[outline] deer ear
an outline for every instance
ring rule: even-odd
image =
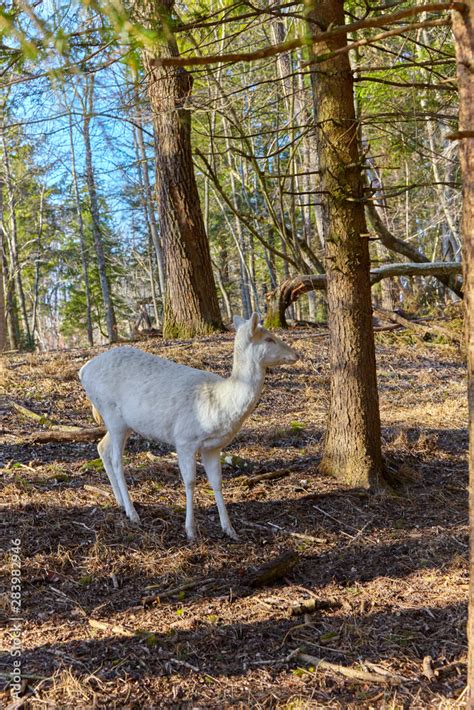
[[[254,335],[259,322],[259,318],[258,314],[254,312],[250,318],[248,322],[249,324],[251,337],[252,336]]]
[[[235,329],[236,330],[237,330],[246,322],[245,319],[239,316],[233,316],[233,325]]]

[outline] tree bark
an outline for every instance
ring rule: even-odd
[[[8,339],[6,317],[5,299],[4,280],[4,272],[2,263],[3,261],[3,240],[0,239],[0,353],[7,349]]]
[[[20,337],[20,333],[14,288],[14,282],[12,272],[7,257],[7,243],[5,231],[2,223],[2,234],[1,255],[2,261],[1,266],[4,285],[6,326],[7,330],[9,348],[13,350],[19,349]],[[1,182],[0,184],[0,196],[2,195]]]
[[[138,171],[140,181],[142,185],[144,211],[149,233],[154,246],[158,271],[159,285],[162,298],[164,298],[166,289],[165,280],[165,272],[163,250],[162,244],[155,215],[148,165],[148,158],[145,147],[142,124],[143,122],[141,109],[138,108],[138,123],[136,134],[139,161],[141,159],[141,167]],[[137,87],[135,85],[135,96],[138,107],[140,107],[140,104]]]
[[[468,694],[466,707],[470,710],[474,707],[474,139],[473,135],[474,115],[474,0],[466,0],[465,12],[453,11],[453,30],[455,39],[460,108],[459,117],[460,158],[463,183],[463,203],[461,228],[463,240],[465,311],[468,378],[469,437],[469,510],[470,558],[469,615],[467,632],[469,649],[468,654]]]
[[[102,231],[100,221],[100,213],[92,161],[92,152],[90,136],[90,124],[93,106],[93,77],[91,76],[87,79],[83,123],[83,129],[85,152],[86,174],[86,181],[89,195],[92,224],[92,231],[97,260],[101,290],[104,304],[108,339],[111,343],[118,340],[115,312],[111,296],[109,280],[107,273]]]
[[[11,285],[13,296],[13,303],[18,297],[20,310],[23,322],[24,334],[24,344],[27,349],[34,349],[34,344],[29,323],[19,257],[17,227],[16,203],[13,182],[10,168],[10,164],[4,129],[2,125],[1,132],[1,137],[3,153],[4,167],[4,184],[7,199],[9,220],[9,228],[6,232],[6,240],[8,245],[10,265],[10,269],[12,276],[12,281]],[[16,284],[17,294],[14,293]]]
[[[353,77],[347,53],[340,55],[325,63],[314,65],[312,81],[318,130],[321,177],[327,223],[326,260],[329,319],[331,377],[329,419],[321,470],[352,485],[366,487],[379,485],[383,478],[380,423],[372,317],[369,252],[363,204],[364,189],[353,96]],[[309,26],[314,38],[330,27],[344,24],[344,0],[319,0],[312,3],[308,18]],[[313,44],[313,57],[347,46],[346,35]]]
[[[44,220],[45,186],[41,186],[38,222],[38,230],[36,250],[33,295],[32,321],[31,328],[32,338],[36,342],[35,337],[38,330],[38,310],[39,302],[40,280],[42,249],[42,239]]]
[[[11,332],[11,315],[9,311],[11,295],[11,286],[9,282],[9,272],[6,253],[6,236],[3,221],[3,181],[0,175],[0,352],[9,348],[16,349],[17,344]]]
[[[164,337],[190,337],[223,329],[212,268],[209,245],[205,229],[193,167],[191,143],[191,116],[186,104],[192,90],[192,78],[184,68],[162,67],[153,57],[179,56],[177,44],[171,29],[170,17],[175,0],[163,0],[157,3],[135,0],[135,13],[143,24],[158,32],[154,50],[144,50],[143,57],[158,147],[156,158],[156,194],[161,233],[165,255],[166,276],[165,316],[163,330]]]
[[[86,301],[86,316],[88,340],[90,346],[94,345],[93,330],[92,311],[91,292],[89,278],[89,272],[87,250],[85,238],[80,195],[76,167],[75,153],[72,122],[72,115],[69,110],[69,133],[71,156],[71,168],[76,209],[78,224],[78,229],[82,268]]]

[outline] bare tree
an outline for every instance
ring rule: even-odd
[[[81,258],[81,262],[86,300],[86,314],[88,341],[91,346],[94,344],[93,331],[91,294],[89,278],[89,271],[87,249],[85,237],[79,186],[76,167],[75,150],[73,134],[72,115],[69,111],[69,133],[71,157],[71,170],[78,225],[78,230]]]
[[[88,75],[86,78],[83,102],[84,113],[83,118],[83,132],[85,152],[86,174],[86,180],[89,196],[93,237],[97,260],[101,289],[105,312],[108,338],[110,342],[116,342],[118,338],[115,312],[112,300],[109,280],[107,272],[99,205],[92,159],[92,151],[90,133],[90,124],[93,112],[94,75]]]
[[[143,130],[143,116],[138,91],[135,84],[135,97],[137,105],[137,125],[135,133],[137,145],[137,149],[139,164],[138,174],[142,187],[144,213],[150,238],[154,246],[158,271],[160,291],[163,299],[166,291],[164,258],[162,241],[159,232],[157,221],[155,215],[154,203],[149,171],[148,164],[148,157],[146,151]]]

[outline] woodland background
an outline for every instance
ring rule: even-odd
[[[466,636],[467,554],[465,346],[472,395],[474,344],[472,324],[474,206],[473,189],[474,1],[419,4],[396,0],[378,4],[337,0],[271,2],[244,0],[71,2],[19,0],[0,8],[0,351],[8,396],[2,404],[2,496],[7,503],[6,537],[22,539],[24,611],[22,697],[12,695],[9,652],[0,656],[1,699],[27,706],[156,706],[156,698],[177,705],[303,708],[321,707],[456,707],[473,702],[465,683],[474,668],[474,613]],[[269,328],[291,327],[286,336],[303,354],[293,371],[272,371],[259,409],[223,461],[226,495],[244,534],[235,547],[217,538],[207,484],[197,487],[201,537],[196,549],[186,548],[181,531],[184,496],[170,447],[132,437],[126,463],[131,492],[146,525],[139,531],[121,517],[100,482],[104,474],[93,444],[105,431],[90,425],[90,409],[76,376],[81,363],[119,341],[140,340],[140,347],[191,366],[230,374],[232,337],[225,332],[233,314],[249,315],[258,310]],[[253,585],[263,561],[273,569],[281,556],[292,564],[272,580]],[[470,609],[474,609],[474,572],[471,559]]]
[[[24,32],[23,50],[1,46],[1,169],[2,263],[9,348],[47,348],[104,341],[108,334],[106,313],[112,311],[121,337],[128,337],[138,328],[162,328],[166,272],[154,191],[157,147],[139,42],[153,41],[153,32],[143,26],[130,44],[118,40],[106,15],[96,7],[58,2],[40,6],[45,28],[23,11],[14,20]],[[324,272],[325,231],[309,53],[305,46],[257,62],[225,63],[192,68],[193,84],[185,103],[192,116],[192,142],[195,173],[222,317],[268,310],[268,294],[290,277]],[[398,34],[376,41],[381,29],[360,29],[356,38],[362,46],[351,53],[362,158],[372,266],[416,260],[460,262],[460,176],[456,142],[447,137],[456,129],[458,98],[452,33],[447,21],[428,11],[415,19],[420,26],[407,33],[404,19],[389,27]],[[174,33],[182,55],[238,53],[304,36],[306,29],[305,7],[299,2],[253,5],[244,3],[210,2],[175,5]],[[426,315],[459,300],[434,278],[422,280],[400,276],[383,281],[373,288],[374,303]],[[297,320],[325,321],[325,295],[312,292],[290,307],[287,315]],[[412,7],[410,3],[393,2],[373,8],[362,2],[345,3],[346,22]],[[48,52],[39,40],[50,31]]]

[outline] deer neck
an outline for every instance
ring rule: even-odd
[[[265,368],[260,364],[249,358],[248,359],[239,354],[239,357],[234,356],[234,361],[231,375],[226,382],[226,401],[225,405],[228,413],[229,418],[238,422],[242,422],[252,411],[256,405],[261,395],[265,377]]]

